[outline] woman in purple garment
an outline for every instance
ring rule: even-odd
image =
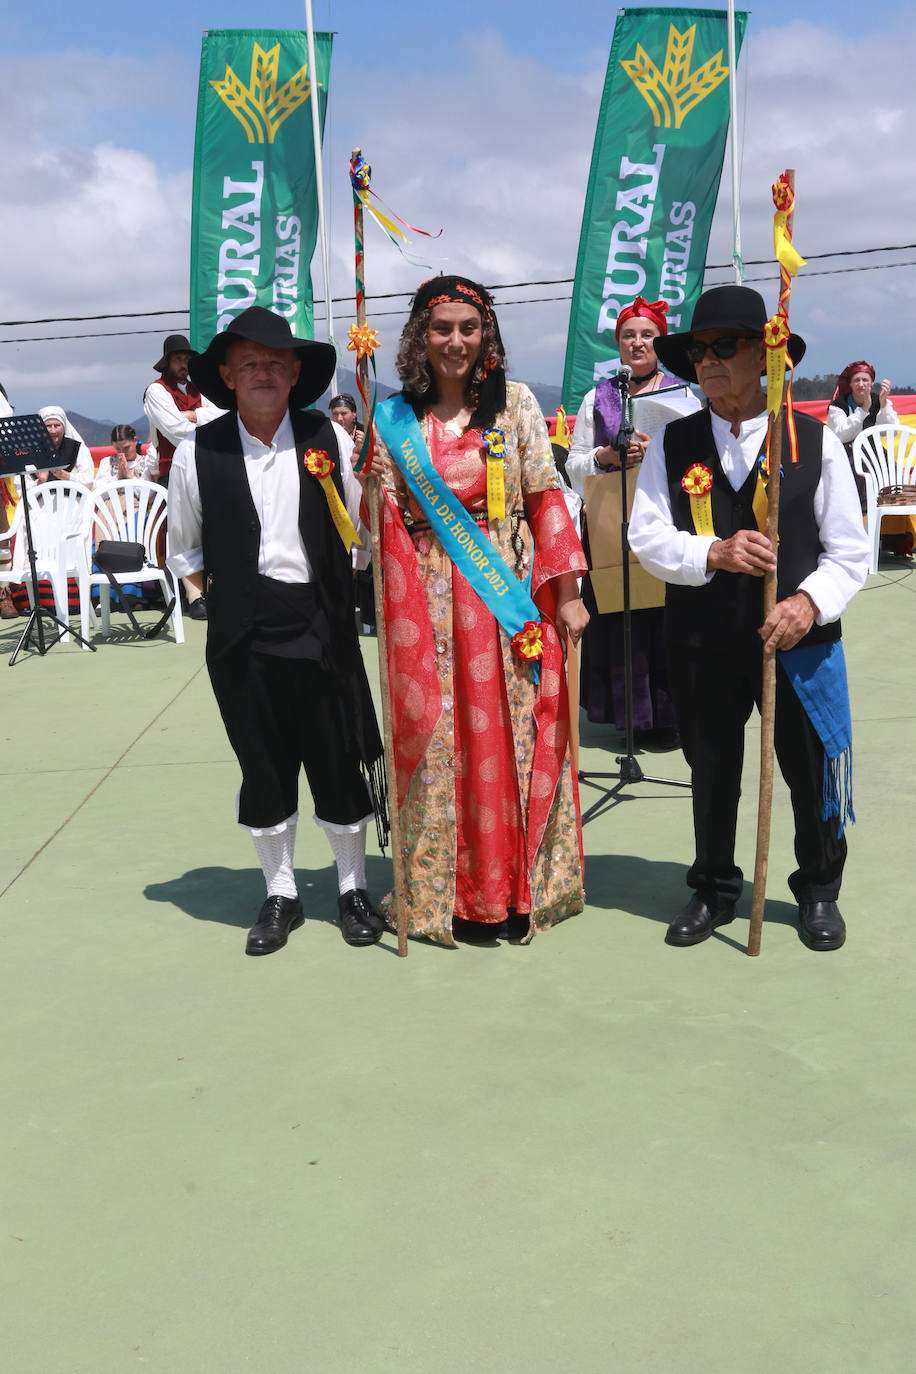
[[[582,640],[581,703],[591,721],[625,728],[625,685],[622,613],[598,614],[589,578],[584,579],[582,593],[591,618]],[[668,692],[663,632],[663,610],[661,606],[631,613],[634,728],[643,743],[648,737],[658,744],[675,744],[675,714]],[[660,371],[653,341],[667,330],[667,301],[650,302],[638,297],[620,313],[615,329],[621,364],[630,367],[629,393],[633,398],[672,387],[680,388],[679,400],[682,414],[702,407],[680,380]],[[572,487],[583,497],[585,476],[619,471],[619,456],[613,444],[621,424],[621,394],[617,372],[586,394],[579,409],[566,469]],[[632,469],[642,461],[650,436],[636,430],[628,447],[627,466]]]

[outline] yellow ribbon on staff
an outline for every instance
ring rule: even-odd
[[[768,502],[766,487],[766,482],[758,466],[756,485],[752,503],[752,509],[758,529],[761,533],[766,533]]]
[[[693,463],[687,470],[681,482],[681,486],[690,499],[690,508],[695,530],[697,535],[715,537],[715,532],[712,513],[711,492],[713,482],[712,471],[702,463]]]
[[[361,547],[361,541],[346,509],[331,479],[335,465],[326,451],[311,449],[304,454],[303,463],[307,471],[318,479],[324,493],[332,520],[348,554],[354,545]]]
[[[791,210],[791,204],[789,209],[778,209],[774,215],[774,249],[777,260],[784,269],[792,276],[796,275],[800,266],[805,265],[805,260],[794,247],[788,235],[787,226],[788,215]]]

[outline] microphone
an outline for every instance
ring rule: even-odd
[[[633,375],[632,368],[628,365],[623,364],[617,369],[617,376],[618,380],[628,384]]]

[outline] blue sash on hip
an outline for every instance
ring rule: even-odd
[[[510,637],[523,630],[526,620],[540,622],[540,614],[530,594],[529,586],[516,578],[498,551],[482,533],[433,466],[425,441],[413,410],[402,395],[394,395],[377,407],[375,418],[377,427],[412,494],[446,553]]]

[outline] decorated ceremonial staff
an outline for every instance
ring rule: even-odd
[[[782,458],[783,410],[785,406],[792,461],[798,461],[791,396],[791,373],[786,387],[787,345],[790,337],[789,310],[792,277],[804,262],[792,245],[794,206],[794,169],[787,169],[772,186],[774,206],[774,251],[780,266],[780,292],[777,313],[768,322],[763,333],[767,351],[767,400],[768,422],[765,468],[766,523],[765,533],[777,561],[780,483]],[[753,956],[759,955],[766,890],[773,788],[776,687],[776,654],[772,653],[763,656],[761,708],[761,750],[756,855],[747,954]],[[764,576],[764,619],[776,606],[778,573],[776,566]]]
[[[370,388],[370,366],[375,373],[373,354],[379,342],[377,332],[368,326],[365,299],[364,262],[364,208],[368,211],[399,250],[410,262],[415,261],[404,251],[405,236],[393,219],[371,202],[379,199],[371,189],[371,168],[363,158],[361,148],[353,148],[350,159],[350,176],[354,205],[356,323],[348,331],[348,351],[356,352],[356,377],[361,400],[364,437],[362,448],[354,464],[356,471],[368,473],[367,491],[371,533],[371,547],[386,771],[390,797],[397,798],[386,631],[383,601],[384,594],[381,552],[381,492],[378,477],[372,473],[374,398]],[[398,955],[406,958],[408,951],[407,933],[409,917],[405,886],[399,809],[395,801],[390,814],[394,887],[397,911]],[[428,237],[437,237],[413,226],[406,226]]]

